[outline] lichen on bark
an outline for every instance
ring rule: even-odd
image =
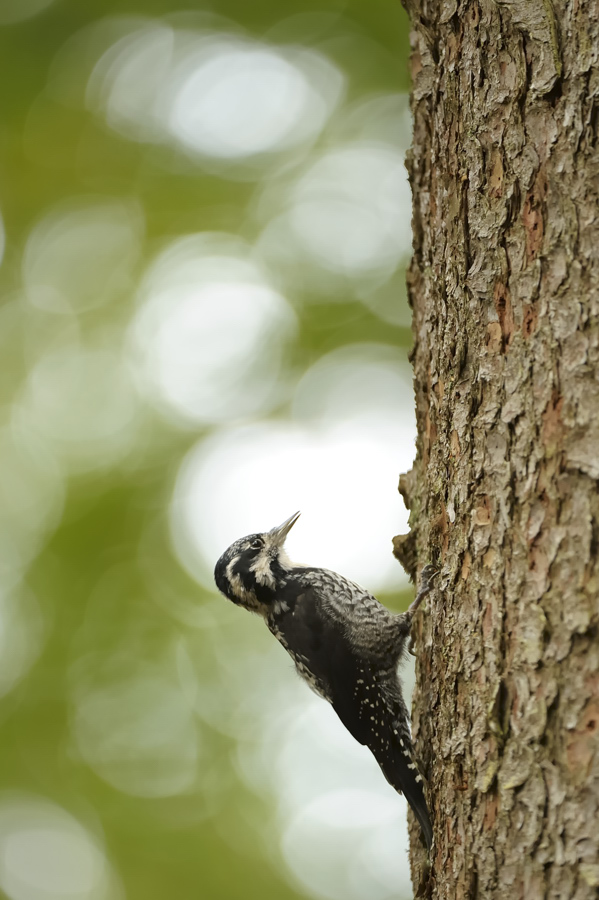
[[[413,192],[414,253],[408,280],[414,315],[414,371],[419,438],[417,460],[400,487],[411,511],[412,538],[395,540],[396,553],[413,573],[428,561],[440,567],[439,586],[414,621],[419,665],[412,724],[429,785],[436,840],[428,872],[419,842],[413,841],[414,880],[434,898],[596,898],[599,885],[599,141],[599,3],[588,0],[518,0],[431,3],[411,8],[414,139],[408,165]]]

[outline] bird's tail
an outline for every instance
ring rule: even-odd
[[[394,732],[395,739],[389,748],[383,753],[377,752],[375,755],[383,773],[390,784],[399,792],[404,794],[421,827],[427,847],[430,851],[433,839],[433,832],[429,813],[425,797],[423,780],[414,761],[410,739],[398,737]]]
[[[406,784],[402,789],[407,801],[415,815],[420,825],[428,849],[431,849],[433,838],[433,832],[428,809],[423,790],[422,783],[413,781],[416,789],[413,789],[412,784]]]

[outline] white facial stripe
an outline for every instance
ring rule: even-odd
[[[250,570],[255,574],[257,582],[262,585],[266,585],[272,588],[275,588],[275,580],[271,570],[272,557],[263,551],[261,551],[250,566]]]
[[[241,557],[238,555],[229,562],[226,568],[226,574],[234,594],[240,600],[244,601],[244,605],[248,608],[259,609],[259,605],[254,591],[247,590],[244,586],[239,575],[232,570]]]
[[[233,557],[231,561],[228,564],[226,568],[226,574],[229,580],[232,580],[233,576],[233,569],[237,562],[239,561],[240,557],[238,554],[237,556]]]

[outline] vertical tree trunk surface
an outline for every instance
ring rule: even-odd
[[[413,863],[417,882],[434,898],[596,899],[599,886],[599,52],[599,4],[590,0],[425,1],[412,16],[414,145],[408,162],[414,197],[414,256],[409,277],[416,343],[414,357],[419,436],[417,462],[400,486],[411,509],[412,536],[396,539],[396,553],[413,570],[431,561],[440,569],[439,586],[415,620],[419,688],[413,709],[416,743],[428,777],[436,837],[427,877],[424,850],[415,844]]]

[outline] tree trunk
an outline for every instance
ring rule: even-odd
[[[413,863],[416,880],[434,898],[595,899],[599,885],[599,316],[599,5],[591,0],[511,0],[425,2],[412,15],[414,145],[408,162],[414,197],[414,255],[408,280],[414,313],[414,366],[419,437],[416,463],[399,485],[411,511],[411,535],[396,539],[396,553],[413,573],[430,561],[441,570],[438,586],[414,621],[419,673],[412,726],[427,777],[436,838],[427,872],[425,850],[414,840]]]

